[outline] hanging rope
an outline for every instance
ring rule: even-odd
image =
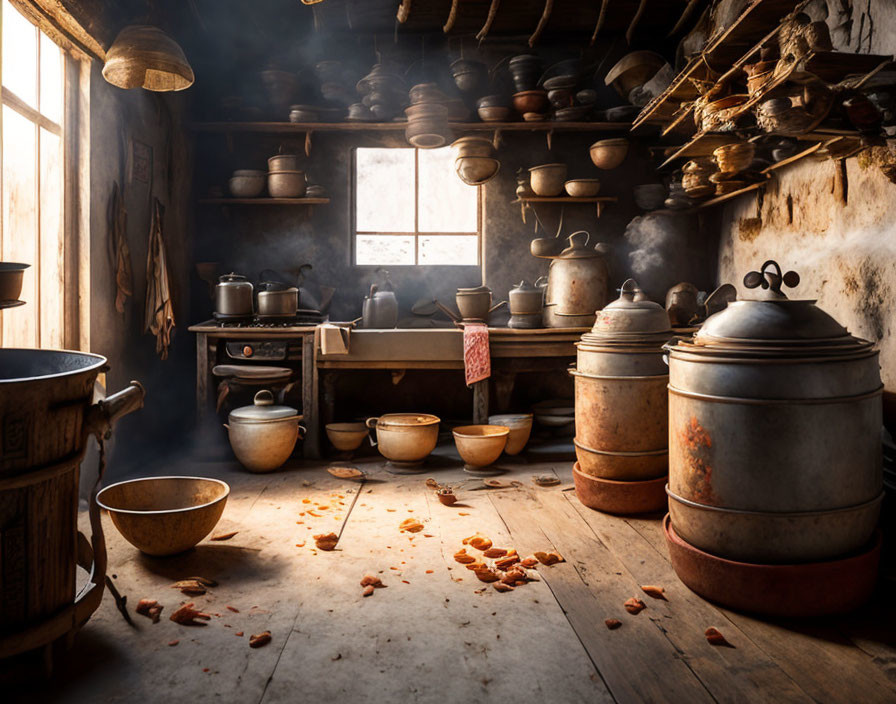
[[[448,33],[452,30],[456,22],[459,6],[459,0],[452,0],[452,3],[447,21],[443,27],[443,32]]]
[[[604,23],[609,0],[602,0],[601,6],[596,24],[590,41],[588,46],[593,46],[595,43],[598,35]]]
[[[631,44],[632,38],[636,27],[645,11],[648,0],[640,0],[639,6],[626,32],[626,40],[628,44]]]
[[[500,0],[491,0],[490,6],[486,20],[481,30],[477,33],[476,38],[480,43],[485,39],[493,24],[500,4]]]
[[[398,22],[403,24],[408,20],[411,9],[412,0],[402,0],[397,13],[397,18]]]
[[[544,10],[537,26],[527,42],[530,48],[534,46],[547,24],[549,20],[553,7],[554,0],[546,0]]]

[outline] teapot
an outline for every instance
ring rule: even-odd
[[[398,319],[398,305],[388,271],[380,268],[375,271],[382,279],[380,284],[375,283],[371,284],[369,295],[364,298],[362,305],[362,316],[361,327],[367,329],[390,329],[396,327]]]
[[[601,309],[608,303],[608,269],[604,256],[606,245],[598,244],[594,247],[589,247],[590,234],[585,231],[577,231],[568,237],[569,246],[553,259],[550,266],[545,294],[546,298],[544,320],[545,327],[589,327],[594,324],[596,311]]]

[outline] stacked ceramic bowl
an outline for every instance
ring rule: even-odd
[[[267,179],[267,183],[269,195],[274,198],[296,198],[304,196],[306,191],[306,180],[304,171],[299,168],[300,162],[300,156],[293,154],[279,154],[269,158],[268,162],[269,168]]]
[[[446,105],[448,99],[435,83],[424,83],[413,86],[409,92],[411,105],[404,110],[407,117],[406,139],[412,146],[425,149],[442,147],[447,143],[451,135],[448,123],[449,111]]]
[[[399,116],[407,100],[406,86],[404,80],[397,74],[382,64],[376,64],[367,75],[356,84],[357,92],[362,96],[360,103],[349,106],[349,115],[356,119],[360,118],[387,121]],[[363,110],[355,105],[361,105],[368,110]]]
[[[456,172],[463,182],[469,185],[482,185],[495,176],[499,169],[500,163],[495,157],[496,153],[491,141],[486,138],[469,136],[457,140],[451,145],[455,153],[455,164]]]

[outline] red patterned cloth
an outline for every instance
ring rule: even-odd
[[[463,330],[465,377],[468,386],[490,377],[491,371],[488,326],[477,322],[476,324],[464,324]]]

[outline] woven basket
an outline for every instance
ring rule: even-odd
[[[124,89],[142,88],[160,92],[184,90],[194,83],[194,74],[180,46],[168,35],[156,27],[149,25],[130,25],[121,30],[107,53],[106,61],[102,71],[103,76],[109,83]]]

